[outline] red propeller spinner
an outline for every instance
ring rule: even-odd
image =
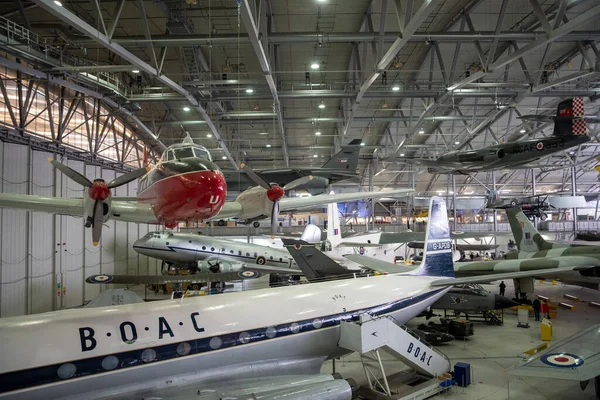
[[[88,190],[88,194],[91,199],[105,201],[110,195],[110,190],[108,186],[103,179],[99,179],[94,180],[92,186]]]

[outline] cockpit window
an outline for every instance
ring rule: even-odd
[[[175,148],[174,150],[175,154],[175,158],[178,160],[185,158],[195,157],[192,147],[184,147],[182,148]]]
[[[194,150],[196,157],[204,159],[212,160],[211,159],[210,153],[205,149],[200,147],[195,147]]]

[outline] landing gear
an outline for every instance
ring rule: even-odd
[[[260,227],[260,223],[258,221],[254,221],[253,223],[253,227],[255,228],[259,228]]]

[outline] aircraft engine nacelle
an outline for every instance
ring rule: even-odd
[[[234,263],[226,261],[218,261],[216,260],[212,261],[205,260],[201,261],[197,262],[198,273],[215,273],[234,272],[238,272],[244,265],[239,263]]]
[[[96,201],[91,198],[87,190],[84,190],[84,222],[86,227],[91,226],[92,219],[94,214],[94,209]],[[109,191],[108,197],[104,200],[102,205],[103,209],[102,211],[103,219],[103,223],[106,223],[110,218],[111,203],[112,195]]]
[[[263,216],[266,217],[270,216],[273,208],[273,203],[267,196],[267,192],[264,188],[256,186],[258,187],[253,187],[243,192],[236,198],[236,202],[240,203],[242,207],[242,211],[238,218],[247,220]]]

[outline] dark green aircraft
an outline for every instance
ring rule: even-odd
[[[302,168],[304,167],[264,170],[253,170],[266,181],[270,183],[276,183],[282,187],[286,184],[306,176],[314,176],[313,180],[301,186],[301,189],[307,190],[310,194],[319,194],[324,192],[330,184],[343,180],[359,176],[356,171],[358,164],[358,160],[362,140],[356,139],[342,147],[341,151],[336,154],[320,168]],[[248,188],[257,185],[244,172],[227,169],[221,169],[226,179],[228,191],[242,191]]]
[[[559,103],[556,116],[551,117],[536,115],[528,115],[521,117],[522,119],[554,124],[554,130],[551,136],[542,138],[503,143],[475,150],[460,150],[449,152],[434,160],[420,159],[400,159],[396,158],[393,160],[412,164],[428,166],[428,172],[432,174],[461,174],[466,175],[477,172],[504,169],[512,169],[531,168],[536,166],[528,164],[550,155],[589,142],[590,138],[587,134],[586,120],[597,121],[596,117],[584,117],[583,98],[571,98]]]

